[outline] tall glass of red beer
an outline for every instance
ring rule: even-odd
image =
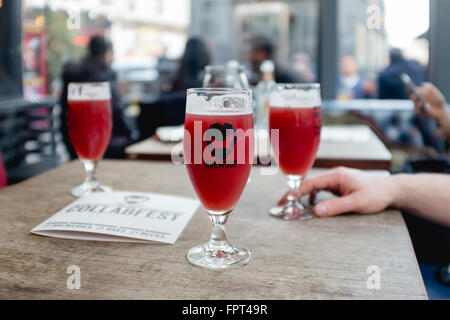
[[[86,179],[81,185],[71,190],[73,196],[80,197],[94,192],[103,191],[111,191],[111,188],[100,183],[95,176],[96,169],[98,162],[102,159],[110,140],[112,128],[112,118],[110,84],[107,82],[99,83],[70,83],[68,87],[68,132],[73,146],[86,171]]]
[[[187,254],[188,261],[195,265],[211,269],[224,269],[239,266],[248,262],[250,258],[250,251],[244,248],[231,245],[227,239],[225,230],[228,218],[240,198],[249,177],[253,162],[255,140],[253,126],[253,113],[251,103],[251,91],[247,89],[188,89],[187,98],[184,141],[184,159],[191,182],[200,201],[210,217],[212,225],[212,236],[206,244],[194,247]]]
[[[300,186],[302,181],[314,163],[319,146],[322,122],[321,113],[321,96],[319,84],[288,84],[277,86],[270,96],[270,112],[269,121],[272,150],[280,169],[287,178],[289,190],[276,206],[269,211],[271,215],[288,220],[307,220],[313,217],[312,213],[307,213],[301,202]]]

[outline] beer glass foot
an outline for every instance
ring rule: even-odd
[[[314,218],[315,216],[311,208],[305,208],[299,200],[291,201],[284,204],[285,205],[275,207],[270,209],[269,213],[273,216],[287,221],[294,220],[306,221]]]
[[[291,189],[286,192],[282,198],[278,201],[277,206],[278,207],[284,207],[286,206],[295,199],[301,199],[301,195],[299,191],[300,190]],[[303,206],[300,200],[295,201],[300,203],[297,206],[302,210],[303,210]]]
[[[228,243],[222,248],[218,249],[217,247],[211,248],[208,243],[204,245],[197,246],[189,250],[186,257],[189,262],[194,265],[200,267],[215,270],[221,270],[228,269],[244,265],[250,260],[251,253],[248,249],[240,247],[233,247]]]
[[[313,210],[306,208],[301,202],[302,196],[300,192],[300,187],[302,180],[303,176],[293,175],[287,175],[287,182],[289,189],[285,194],[279,201],[276,207],[270,209],[269,213],[273,216],[287,221],[294,220],[299,220],[303,221],[313,219],[314,215]]]
[[[89,182],[85,181],[84,183],[77,187],[71,190],[71,194],[74,196],[79,198],[96,192],[110,192],[113,190],[111,187],[104,185],[97,181],[91,181]]]

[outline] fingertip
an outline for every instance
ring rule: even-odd
[[[324,203],[319,203],[321,204],[316,205],[315,210],[316,215],[320,217],[325,217],[329,215],[329,210],[328,206]]]
[[[305,180],[307,181],[304,181],[300,187],[300,192],[303,194],[309,194],[313,189],[309,180]]]
[[[430,90],[430,86],[429,84],[426,84],[422,85],[423,86],[417,88],[417,94],[420,96],[424,95],[426,92]]]
[[[306,195],[310,193],[307,187],[307,186],[302,185],[300,188],[300,192],[302,195]]]

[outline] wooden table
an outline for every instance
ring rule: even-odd
[[[253,256],[248,265],[223,272],[205,270],[190,265],[184,257],[188,249],[208,240],[210,233],[209,220],[201,209],[194,215],[175,245],[114,243],[69,240],[38,236],[28,233],[32,228],[74,200],[68,190],[84,178],[80,162],[71,162],[30,180],[0,191],[0,299],[67,299],[237,299],[426,299],[427,296],[406,226],[400,213],[396,211],[387,211],[379,215],[367,216],[348,215],[334,218],[287,222],[270,217],[267,212],[286,188],[282,175],[261,176],[258,166],[254,168],[250,182],[229,222],[228,233],[231,242],[251,248]],[[158,162],[126,161],[103,161],[98,169],[101,180],[117,189],[163,193],[186,196],[195,196],[184,167]],[[81,290],[69,290],[66,285],[67,267],[75,264],[81,268]],[[381,268],[381,290],[367,290],[367,268],[375,264]]]
[[[332,168],[338,166],[343,166],[366,170],[391,170],[392,155],[382,142],[368,126],[357,126],[325,126],[322,131],[322,138],[316,161],[313,167],[320,168]],[[157,138],[153,137],[130,146],[125,150],[128,159],[149,160],[156,160],[171,161],[171,151],[182,152],[182,143],[167,143],[159,141]],[[270,146],[268,142],[268,135],[258,135],[257,139],[255,157],[255,163],[262,164],[268,164],[271,160],[271,155]]]

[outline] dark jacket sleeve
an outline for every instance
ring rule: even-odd
[[[387,83],[386,82],[385,76],[382,72],[382,74],[380,74],[378,84],[378,98],[381,99],[389,99],[390,97],[390,95]]]

